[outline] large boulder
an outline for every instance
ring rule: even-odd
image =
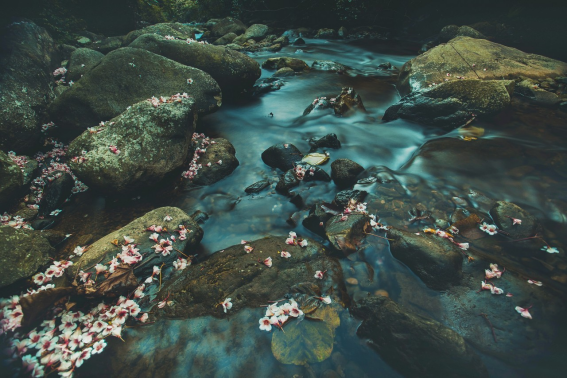
[[[48,241],[42,237],[39,231],[17,229],[7,226],[0,226],[0,266],[0,288],[13,283],[21,279],[30,277],[43,265],[47,264],[50,260],[50,256],[54,251]]]
[[[4,211],[4,208],[17,193],[23,184],[23,175],[20,168],[7,154],[0,150],[0,211]]]
[[[216,110],[221,104],[221,91],[215,80],[208,74],[198,69],[186,66],[146,50],[126,47],[114,51],[105,56],[102,61],[79,81],[55,100],[49,107],[49,112],[57,125],[68,129],[76,134],[103,121],[107,121],[119,115],[132,105],[146,99],[163,96],[168,98],[174,94],[187,92],[195,101],[193,110],[206,113]],[[193,79],[193,83],[189,84],[187,79]]]
[[[462,264],[463,256],[456,246],[447,240],[443,239],[436,235],[421,233],[418,235],[412,232],[392,228],[388,232],[388,238],[392,239],[390,247],[393,256],[405,264],[429,287],[435,290],[444,290],[448,288],[453,284],[459,283],[462,275]]]
[[[263,39],[266,35],[268,31],[268,27],[267,25],[259,24],[253,24],[248,28],[244,34],[245,41],[246,40],[252,39],[256,40],[260,40]]]
[[[425,124],[449,127],[461,126],[468,120],[472,118],[473,114],[481,118],[487,118],[497,114],[509,106],[514,89],[514,82],[510,80],[455,80],[442,83],[427,89],[412,92],[401,99],[399,103],[393,105],[386,110],[383,120],[390,121],[399,118],[406,119]]]
[[[328,257],[324,246],[308,238],[308,244],[305,248],[285,244],[285,236],[279,237],[272,236],[249,242],[248,244],[255,249],[250,253],[245,252],[244,245],[238,244],[213,254],[204,261],[191,266],[176,280],[171,280],[162,288],[163,298],[170,292],[170,297],[175,301],[175,305],[161,310],[164,316],[170,318],[191,318],[208,315],[219,317],[224,313],[219,305],[226,298],[231,298],[233,305],[230,312],[234,313],[245,308],[256,308],[278,299],[291,292],[293,286],[305,282],[313,283],[324,296],[331,293],[340,298],[345,289],[341,265],[336,259]],[[322,280],[312,277],[317,270],[326,271]],[[272,266],[268,267],[262,263],[269,256],[272,260]],[[284,258],[279,255],[282,250],[289,252],[292,257]]]
[[[211,75],[218,83],[224,95],[232,93],[239,93],[243,90],[250,90],[261,74],[259,64],[253,59],[242,53],[222,47],[207,44],[193,43],[189,44],[180,40],[167,40],[157,34],[148,34],[140,36],[129,47],[144,49],[175,61],[184,65],[200,69]]]
[[[160,23],[151,25],[138,30],[135,30],[129,33],[124,37],[123,47],[128,45],[140,36],[144,34],[156,34],[160,35],[164,37],[168,35],[181,39],[195,38],[195,34],[200,32],[200,30],[194,27],[180,23]]]
[[[112,260],[117,254],[122,252],[121,246],[124,242],[126,236],[133,239],[143,258],[136,266],[134,273],[139,277],[146,278],[147,275],[151,275],[154,265],[160,266],[164,263],[169,265],[178,258],[186,258],[183,254],[193,255],[203,236],[203,231],[193,219],[181,209],[174,207],[162,207],[151,211],[121,228],[107,235],[93,243],[73,266],[69,270],[70,277],[74,276],[79,269],[91,272],[95,271],[93,266],[100,262],[105,264]],[[156,243],[148,238],[153,233],[146,230],[153,225],[167,227],[167,232],[161,232],[160,238],[171,238],[170,234],[178,237],[173,244],[174,250],[167,256],[157,253],[152,248]],[[176,231],[181,224],[188,230],[186,240],[180,240],[179,236]],[[172,217],[170,221],[163,220],[167,216]]]
[[[357,330],[357,335],[364,338],[369,339],[368,344],[380,355],[382,359],[405,376],[410,377],[423,377],[434,378],[443,376],[479,378],[488,376],[487,370],[480,358],[461,336],[451,329],[432,319],[410,312],[387,297],[382,296],[363,299],[351,311],[354,316],[364,321]]]
[[[9,25],[1,32],[0,47],[0,149],[13,150],[19,153],[26,152],[32,152],[39,145],[41,137],[41,119],[49,101],[55,97],[53,90],[54,82],[52,72],[55,67],[57,57],[55,43],[46,30],[29,21],[18,21]]]
[[[243,34],[247,28],[245,24],[239,20],[231,17],[228,17],[220,20],[216,20],[213,22],[209,21],[211,33],[215,36],[220,37],[225,35],[229,33],[233,33],[237,35]]]
[[[89,71],[95,66],[104,58],[104,54],[100,52],[87,48],[77,48],[71,55],[69,62],[67,76],[66,76],[68,81],[76,81],[80,79],[83,75]]]
[[[455,25],[448,25],[441,29],[439,36],[439,42],[445,43],[452,39],[457,37],[464,36],[479,39],[485,39],[486,37],[481,33],[473,28],[469,26],[463,26],[459,27]]]
[[[202,166],[191,182],[196,185],[211,185],[221,180],[232,173],[238,166],[239,162],[235,155],[236,153],[233,145],[228,140],[221,138],[216,138],[211,140],[212,143],[206,148],[206,152],[200,157],[199,162]]]
[[[72,169],[86,184],[106,193],[119,193],[154,184],[170,172],[180,167],[186,162],[196,121],[195,100],[188,98],[177,102],[165,103],[155,107],[148,101],[139,102],[111,121],[99,132],[92,133],[87,130],[70,143],[68,155],[72,157],[79,157],[82,159],[70,162]],[[109,146],[116,146],[120,152],[116,155]]]
[[[514,79],[521,77],[536,79],[552,78],[567,75],[567,63],[534,54],[528,54],[516,49],[485,40],[466,37],[457,37],[446,44],[442,44],[428,51],[405,63],[400,72],[398,80],[398,86],[402,94],[428,87],[429,84],[443,82],[448,73],[452,79],[459,76],[469,79],[479,77],[484,80]]]

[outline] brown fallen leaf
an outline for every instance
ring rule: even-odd
[[[482,238],[486,236],[486,234],[480,230],[478,225],[481,220],[476,214],[471,214],[466,218],[456,222],[452,225],[459,229],[459,235],[460,235],[469,239],[474,240]]]
[[[135,289],[138,285],[138,281],[133,272],[133,268],[127,264],[121,264],[116,268],[114,273],[110,274],[106,279],[96,286],[96,294],[101,296],[114,297],[126,293]]]
[[[24,315],[22,321],[22,327],[27,327],[31,325],[43,315],[48,308],[62,298],[76,293],[76,288],[72,287],[62,287],[58,288],[53,288],[44,290],[32,295],[27,296],[20,298],[20,304]]]

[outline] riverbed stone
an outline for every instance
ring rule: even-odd
[[[330,148],[337,149],[341,147],[341,143],[338,138],[336,134],[332,133],[319,138],[315,137],[310,138],[309,143],[311,147],[310,153],[320,148]]]
[[[425,124],[451,128],[462,125],[472,118],[472,114],[485,119],[495,116],[510,106],[511,99],[514,89],[514,82],[510,80],[453,80],[419,91],[415,91],[402,98],[398,104],[393,105],[387,109],[383,117],[384,122],[401,118]]]
[[[296,72],[300,72],[309,71],[309,66],[303,60],[295,58],[289,57],[276,57],[274,58],[270,58],[262,63],[262,68],[267,69],[274,69],[278,70],[282,68],[287,67],[292,68]]]
[[[342,209],[346,207],[353,201],[362,203],[366,197],[368,193],[362,190],[342,190],[335,195],[333,202]]]
[[[332,71],[339,72],[343,73],[349,70],[350,68],[340,63],[328,60],[317,60],[312,63],[311,67],[313,70],[326,71]]]
[[[224,47],[198,43],[194,42],[189,44],[181,40],[168,40],[156,34],[146,34],[139,37],[128,46],[143,49],[170,59],[186,66],[197,68],[209,74],[219,85],[224,95],[239,93],[244,90],[250,90],[261,74],[259,64],[247,55]]]
[[[48,103],[56,96],[53,90],[54,86],[53,71],[58,63],[58,56],[55,43],[46,30],[30,21],[24,20],[11,23],[2,31],[2,36],[0,40],[0,148],[6,151],[11,150],[21,153],[34,152],[39,145],[42,136],[41,127],[41,121]]]
[[[477,78],[477,73],[481,80],[493,80],[510,79],[514,80],[520,77],[535,79],[544,79],[550,77],[565,76],[567,72],[567,63],[539,55],[526,53],[519,50],[486,40],[467,37],[457,37],[448,43],[440,45],[406,62],[401,69],[398,80],[398,87],[403,94],[422,89],[433,83],[441,83],[447,78],[447,72],[454,78],[461,76],[467,79]],[[476,73],[472,69],[473,63]]]
[[[295,145],[287,143],[280,143],[267,148],[262,154],[262,159],[264,163],[273,168],[278,168],[284,171],[294,168],[296,162],[300,161],[303,157],[303,155],[299,149]]]
[[[11,284],[22,279],[30,277],[37,272],[40,267],[51,261],[50,257],[55,251],[51,246],[47,240],[42,237],[39,231],[16,229],[9,226],[0,226],[0,258],[0,288]]]
[[[293,76],[295,75],[295,71],[291,68],[289,67],[286,67],[279,69],[271,76],[274,77],[286,77]]]
[[[206,148],[206,152],[200,157],[199,162],[202,166],[191,182],[196,185],[206,186],[207,185],[211,185],[221,180],[232,173],[238,166],[239,162],[235,155],[236,153],[234,146],[226,139],[222,138],[211,139],[212,143]]]
[[[135,30],[127,34],[124,38],[123,46],[127,46],[140,36],[146,34],[156,34],[164,37],[168,35],[185,40],[189,38],[195,38],[196,33],[201,31],[195,27],[176,22],[174,23],[160,23],[148,26],[141,29]]]
[[[77,176],[89,186],[105,193],[121,193],[153,185],[158,182],[168,173],[184,165],[187,160],[192,136],[197,118],[194,99],[186,98],[178,102],[166,103],[155,107],[148,101],[140,101],[117,117],[108,122],[101,132],[93,133],[87,130],[70,143],[68,155],[87,158],[84,162],[71,162],[70,166]],[[111,145],[117,147],[120,153],[115,155],[110,149]]]
[[[67,130],[69,134],[77,134],[103,121],[108,121],[125,111],[129,106],[152,97],[169,97],[178,93],[188,93],[195,101],[194,110],[200,113],[209,113],[215,111],[221,104],[221,91],[216,81],[208,74],[198,69],[186,66],[161,56],[142,49],[126,47],[114,51],[105,56],[97,66],[90,71],[78,82],[60,96],[50,105],[49,110],[53,120],[58,126]],[[188,78],[193,79],[193,84],[188,84]]]
[[[359,111],[366,112],[364,105],[360,96],[352,87],[343,87],[340,94],[336,97],[336,101],[332,105],[333,108],[336,115],[345,115],[350,112],[355,110]]]
[[[213,42],[213,45],[226,45],[231,43],[237,36],[236,34],[231,32],[232,33],[228,33],[217,39]]]
[[[308,215],[302,222],[303,226],[307,229],[319,235],[324,238],[326,238],[325,227],[326,222],[334,215],[325,212],[321,206],[321,205],[325,204],[321,201],[319,201],[310,207]]]
[[[257,41],[261,40],[267,35],[268,29],[269,29],[267,25],[259,24],[254,24],[247,28],[247,29],[245,33],[244,32],[244,37],[246,40],[251,39],[257,40]]]
[[[364,171],[363,167],[357,163],[349,159],[336,159],[331,165],[331,177],[337,187],[341,188],[345,188],[353,186],[357,180],[357,176]]]
[[[169,265],[178,258],[186,257],[174,250],[167,257],[157,253],[152,248],[156,243],[148,238],[153,232],[147,231],[147,228],[153,225],[167,227],[167,232],[160,233],[160,238],[170,238],[169,233],[177,237],[172,246],[186,255],[196,254],[196,248],[203,237],[203,230],[192,218],[181,209],[174,207],[161,207],[149,212],[117,230],[92,243],[88,249],[68,271],[68,276],[73,277],[79,268],[91,272],[94,271],[94,265],[100,261],[105,264],[114,258],[117,254],[123,252],[121,247],[124,243],[124,235],[133,238],[140,253],[144,256],[141,262],[136,265],[134,272],[137,277],[145,278],[152,274],[153,265],[159,266],[163,263]],[[184,225],[188,231],[186,240],[180,240],[177,232],[179,225]],[[173,220],[165,222],[164,218],[169,215]],[[114,239],[118,241],[118,245],[113,244]]]
[[[490,210],[490,214],[498,228],[509,234],[512,239],[521,239],[531,237],[542,231],[542,227],[535,217],[519,206],[513,203],[504,201],[497,201]],[[511,219],[507,217],[517,218],[521,220],[521,224],[514,225]]]
[[[304,248],[285,244],[286,236],[270,236],[247,243],[255,249],[250,253],[246,253],[242,244],[238,244],[214,253],[201,262],[194,263],[179,275],[164,286],[159,297],[169,294],[176,305],[159,310],[159,315],[168,318],[191,318],[208,315],[219,317],[225,316],[222,307],[218,304],[231,297],[233,306],[229,311],[230,316],[245,308],[256,308],[284,295],[291,292],[293,286],[305,282],[315,285],[323,296],[332,291],[340,298],[345,291],[344,280],[341,266],[337,260],[328,256],[324,247],[311,239],[305,238],[309,244]],[[312,279],[316,270],[326,271],[323,280]],[[291,258],[281,258],[280,253],[283,249],[291,254]],[[262,263],[268,257],[272,257],[272,266],[268,267]]]
[[[275,190],[281,194],[288,195],[290,190],[294,187],[299,186],[300,182],[297,178],[292,169],[287,171],[282,175],[281,175],[276,186]]]
[[[68,81],[78,81],[83,75],[89,71],[95,66],[104,58],[104,54],[89,48],[77,48],[71,55],[69,62],[68,69],[66,77]]]
[[[255,194],[259,193],[270,185],[272,183],[268,180],[261,180],[259,181],[254,183],[245,188],[245,192],[248,194]]]
[[[229,33],[233,33],[237,35],[243,34],[247,28],[245,24],[241,21],[237,19],[230,17],[226,17],[226,18],[214,21],[214,22],[209,21],[210,29],[213,35],[219,37],[223,36]]]
[[[462,276],[462,265],[463,255],[456,246],[447,240],[435,235],[421,233],[418,235],[412,232],[391,228],[387,234],[388,239],[393,239],[390,243],[390,248],[393,256],[405,264],[430,288],[436,290],[445,290],[454,284],[458,284]]]
[[[10,202],[18,193],[23,184],[23,175],[21,169],[12,160],[7,154],[0,150],[0,207],[1,205],[0,211],[3,212]]]
[[[357,248],[365,236],[365,230],[370,220],[369,216],[362,213],[354,212],[347,215],[347,219],[342,221],[343,214],[336,215],[329,219],[325,224],[325,233],[334,248],[348,254],[355,252]]]
[[[416,377],[428,377],[432,378],[443,376],[468,377],[488,377],[488,372],[481,359],[459,334],[449,328],[434,320],[414,313],[397,304],[389,298],[384,296],[379,296],[362,299],[352,310],[352,314],[363,321],[357,332],[358,337],[369,339],[368,345],[378,353],[382,359],[405,376]]]

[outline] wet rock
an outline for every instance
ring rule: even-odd
[[[561,102],[561,98],[554,93],[548,91],[540,88],[536,85],[534,81],[526,79],[516,85],[516,92],[527,98],[531,101],[539,105],[551,107],[555,106]]]
[[[285,46],[289,45],[289,38],[286,36],[282,36],[278,38],[277,38],[272,42],[275,44],[280,44],[282,47]]]
[[[343,251],[346,254],[354,253],[365,236],[364,230],[368,224],[370,219],[367,214],[357,213],[350,213],[345,221],[341,220],[343,214],[339,214],[334,216],[325,223],[325,234],[335,249]]]
[[[103,54],[108,54],[108,53],[117,49],[123,46],[125,36],[114,36],[105,38],[98,42],[91,44],[89,48],[97,51]]]
[[[233,145],[228,140],[221,138],[216,138],[211,140],[213,143],[208,146],[205,153],[199,158],[199,164],[202,164],[202,167],[192,181],[193,184],[203,186],[210,185],[219,181],[229,175],[238,167],[239,163],[235,155],[236,152]]]
[[[275,189],[279,193],[286,195],[288,195],[290,190],[294,187],[298,186],[300,182],[295,175],[293,170],[290,169],[284,174],[280,177]]]
[[[330,148],[337,149],[341,147],[341,144],[336,134],[332,133],[319,138],[315,137],[310,138],[309,143],[311,147],[310,153],[316,150],[320,148]]]
[[[368,193],[366,191],[356,190],[342,190],[335,195],[333,202],[339,207],[344,208],[353,200],[357,202],[363,202],[366,197]]]
[[[347,159],[336,159],[331,165],[331,177],[337,187],[341,188],[345,188],[353,186],[357,180],[357,176],[364,171],[364,168],[357,163],[351,160]]]
[[[324,29],[319,29],[317,33],[314,37],[314,38],[321,39],[333,39],[338,37],[338,34],[336,30],[328,28],[322,28]]]
[[[324,71],[334,71],[343,73],[349,70],[350,68],[342,64],[332,61],[325,60],[323,61],[314,61],[312,64],[311,68],[315,70]]]
[[[82,132],[85,128],[94,126],[103,121],[107,121],[117,116],[133,104],[150,98],[163,96],[167,98],[178,93],[187,93],[195,100],[194,111],[208,113],[216,110],[221,104],[221,91],[215,80],[208,74],[198,69],[185,66],[174,61],[145,50],[126,47],[114,51],[105,56],[102,61],[78,82],[56,99],[49,107],[49,111],[55,123],[60,127],[66,128],[71,133]],[[194,81],[192,85],[186,82],[191,77]],[[122,88],[129,88],[126,92]]]
[[[443,127],[454,127],[464,125],[474,114],[481,118],[489,118],[509,107],[514,86],[514,81],[498,80],[458,80],[443,83],[421,91],[415,91],[402,98],[399,103],[388,108],[384,114],[383,121],[389,121],[400,118],[406,119],[421,123]]]
[[[286,77],[293,76],[295,75],[295,71],[291,68],[289,67],[286,67],[279,69],[271,76],[274,77]]]
[[[138,30],[133,31],[127,34],[124,38],[124,42],[123,46],[127,46],[143,34],[156,34],[164,37],[168,35],[185,40],[189,38],[195,38],[195,34],[201,32],[194,27],[180,23],[159,23],[157,24],[151,25]],[[224,35],[225,33],[219,35]]]
[[[258,41],[262,39],[266,36],[268,31],[268,27],[267,25],[259,24],[254,24],[247,28],[247,29],[245,33],[244,32],[244,37],[246,40],[251,39],[257,40]]]
[[[278,168],[284,171],[294,168],[295,163],[299,161],[303,158],[303,154],[299,150],[297,147],[292,144],[287,144],[281,143],[272,146],[265,150],[262,154],[262,159],[264,163],[273,168]]]
[[[434,320],[410,312],[387,297],[381,296],[364,299],[352,309],[352,315],[364,321],[356,332],[359,337],[370,339],[368,343],[387,363],[405,376],[426,377],[452,376],[459,377],[488,377],[488,372],[479,356],[470,348],[459,334]]]
[[[94,50],[87,48],[79,48],[74,51],[71,55],[69,60],[68,71],[66,76],[68,81],[78,81],[83,75],[89,71],[95,66],[104,58],[104,54]]]
[[[548,77],[565,76],[567,72],[567,63],[562,62],[539,55],[525,53],[519,50],[482,39],[478,39],[467,37],[457,37],[449,43],[440,45],[428,51],[405,63],[400,72],[398,80],[398,87],[403,94],[416,90],[427,88],[430,83],[442,83],[447,77],[447,73],[450,73],[452,78],[462,76],[468,79],[477,78],[470,65],[475,64],[476,72],[482,80],[514,79],[521,77],[536,79],[543,79]]]
[[[215,80],[221,88],[223,95],[238,93],[244,90],[250,90],[260,75],[260,67],[256,61],[244,54],[223,47],[196,43],[187,44],[184,40],[167,40],[160,36],[153,34],[147,34],[141,36],[131,43],[129,47],[144,49],[190,67],[196,68],[208,73]],[[192,85],[196,85],[197,78],[192,78],[196,81]]]
[[[302,162],[298,162],[296,165],[301,167],[305,170],[305,174],[303,180],[304,182],[319,181],[330,182],[331,178],[326,171],[318,166],[309,164]]]
[[[87,271],[93,271],[95,264],[102,260],[101,264],[105,264],[122,251],[121,246],[124,242],[124,235],[133,238],[140,253],[144,256],[141,262],[137,264],[134,273],[139,277],[145,278],[151,274],[154,265],[161,266],[162,262],[169,265],[179,257],[186,258],[174,250],[167,257],[157,253],[152,248],[156,243],[149,239],[150,232],[145,229],[150,226],[154,225],[166,227],[170,234],[179,236],[176,232],[179,225],[184,225],[188,230],[186,240],[181,240],[177,237],[177,241],[173,243],[173,247],[188,255],[193,255],[203,236],[203,230],[190,216],[180,209],[175,207],[162,207],[154,210],[133,221],[120,229],[109,234],[94,242],[90,247],[68,271],[68,276],[73,277],[79,268],[84,269],[88,267],[94,267]],[[170,222],[163,221],[167,215],[173,218]],[[160,238],[170,237],[167,233],[162,233]],[[118,240],[118,247],[111,242]]]
[[[245,190],[246,193],[251,194],[259,193],[260,192],[270,185],[272,183],[268,180],[261,180],[247,187]]]
[[[40,207],[40,215],[47,215],[56,209],[60,209],[67,199],[71,196],[72,192],[71,191],[74,186],[74,179],[67,173],[63,173],[60,177],[51,182],[45,187],[42,201]]]
[[[0,150],[0,210],[2,213],[9,204],[11,200],[15,198],[23,184],[23,175],[21,169],[12,160],[7,154]]]
[[[389,62],[383,62],[385,63],[380,63],[378,66],[378,68],[384,70],[388,70],[392,68],[392,64]]]
[[[439,36],[439,40],[441,43],[445,43],[457,37],[467,37],[479,39],[485,39],[486,37],[481,33],[473,28],[469,26],[463,26],[459,27],[456,25],[448,25],[441,29]]]
[[[190,144],[196,121],[195,101],[189,98],[178,102],[162,104],[156,108],[146,100],[137,103],[107,124],[102,132],[92,134],[87,130],[70,143],[68,155],[73,156],[85,156],[86,162],[71,162],[71,167],[77,176],[88,185],[107,193],[119,193],[155,184],[168,173],[182,166],[187,160]],[[117,147],[120,153],[115,155],[110,149],[111,145]],[[87,154],[82,154],[83,149]]]
[[[512,239],[521,239],[531,237],[542,231],[542,228],[536,218],[520,207],[510,202],[501,201],[497,201],[490,210],[490,214],[498,227],[500,229],[509,234]],[[521,220],[521,224],[514,225],[511,219],[507,217],[517,218]]]
[[[304,227],[313,232],[325,238],[326,236],[325,229],[325,225],[328,220],[333,216],[325,211],[320,206],[324,203],[320,201],[311,206],[308,216],[304,219],[302,223]]]
[[[55,251],[51,246],[47,240],[42,237],[39,231],[17,229],[7,226],[0,226],[0,258],[0,287],[4,287],[22,279],[27,278],[35,274],[40,267],[51,261],[50,257]]]
[[[296,39],[295,39],[293,43],[294,46],[304,46],[306,44],[304,39],[300,37]]]
[[[462,273],[462,264],[463,256],[457,247],[448,241],[435,235],[421,233],[420,235],[410,232],[391,228],[388,232],[388,238],[395,239],[390,244],[391,251],[393,256],[405,264],[430,288],[436,290],[444,290],[460,281]]]
[[[38,147],[42,135],[40,121],[47,105],[55,96],[53,90],[54,82],[52,73],[58,63],[55,43],[46,30],[29,21],[19,21],[11,24],[6,27],[0,40],[0,148],[6,151],[13,150],[19,153],[32,152]]]
[[[242,244],[235,245],[213,254],[204,261],[190,266],[176,280],[172,280],[162,288],[162,293],[170,293],[175,302],[174,306],[160,310],[159,315],[168,318],[190,318],[207,315],[218,317],[225,316],[219,304],[226,298],[231,298],[233,305],[230,314],[234,314],[245,308],[256,308],[267,303],[274,298],[281,298],[292,291],[293,286],[303,282],[314,283],[318,292],[325,293],[333,292],[338,296],[345,292],[342,270],[338,261],[327,256],[324,247],[309,238],[305,248],[285,244],[286,236],[278,237],[271,236],[248,243],[255,249],[252,253],[246,253]],[[328,270],[322,280],[314,280],[313,275],[316,270]],[[278,251],[287,250],[292,255],[288,259],[280,257]],[[269,257],[272,258],[273,267],[268,267],[260,262]]]
[[[336,97],[336,101],[332,104],[336,115],[345,115],[347,112],[355,110],[366,112],[366,110],[363,104],[360,96],[353,88],[349,87],[343,87],[341,93]]]
[[[213,24],[210,20],[208,23],[210,25],[210,29],[213,35],[219,37],[223,36],[229,33],[233,33],[239,35],[245,32],[247,28],[245,24],[239,20],[231,17],[228,17],[220,20],[216,20]]]
[[[237,36],[236,34],[231,32],[224,35],[213,42],[214,45],[223,45],[230,44]]]
[[[284,81],[275,77],[271,77],[269,78],[261,79],[254,85],[253,90],[254,96],[262,93],[266,93],[272,91],[278,90],[285,85]],[[293,74],[293,69],[292,72]]]
[[[262,63],[262,68],[267,69],[276,69],[278,70],[282,68],[287,67],[292,68],[296,72],[309,71],[309,66],[302,60],[296,58],[286,57],[277,57],[273,58],[268,58],[266,61]]]

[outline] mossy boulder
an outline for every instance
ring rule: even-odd
[[[457,37],[445,44],[440,45],[406,62],[401,69],[398,79],[398,87],[403,94],[428,87],[431,83],[442,83],[449,72],[451,80],[455,80],[458,75],[470,79],[480,77],[481,80],[515,79],[522,77],[537,79],[553,78],[567,75],[567,63],[539,55],[526,53],[519,50],[486,40],[467,37]]]
[[[425,124],[451,128],[464,124],[475,115],[481,118],[491,118],[510,106],[512,95],[514,91],[514,82],[510,80],[453,80],[419,91],[415,91],[402,98],[398,104],[393,105],[385,111],[383,121],[389,121],[401,118]]]
[[[226,35],[228,33],[233,33],[237,35],[243,34],[247,28],[245,24],[239,20],[231,17],[227,17],[219,20],[211,20],[207,23],[210,25],[209,27],[213,35],[219,37]]]
[[[160,23],[148,26],[141,29],[132,31],[125,36],[123,46],[127,46],[140,36],[144,34],[156,34],[164,37],[167,35],[182,39],[195,38],[195,33],[199,33],[200,29],[180,23]]]
[[[481,33],[473,28],[469,26],[463,26],[459,27],[456,25],[447,25],[441,29],[439,36],[439,42],[445,43],[454,38],[463,36],[472,38],[481,39],[486,39],[486,37]]]
[[[148,101],[141,101],[130,108],[107,124],[100,133],[86,131],[70,143],[68,155],[86,158],[84,162],[71,162],[71,167],[78,177],[88,185],[106,193],[120,193],[156,184],[168,173],[182,166],[187,160],[196,120],[195,101],[191,99],[184,99],[179,102],[168,103],[155,107]],[[110,146],[116,146],[121,152],[116,154],[110,150]]]
[[[262,68],[267,69],[273,69],[278,70],[285,67],[288,67],[292,69],[296,72],[309,71],[310,67],[302,60],[296,58],[286,57],[277,57],[273,58],[270,58],[262,63]]]
[[[21,169],[12,160],[7,154],[0,150],[0,211],[4,212],[4,206],[8,205],[11,199],[17,194],[18,190],[22,187],[24,178]]]
[[[71,55],[69,60],[68,71],[66,76],[69,81],[78,81],[83,75],[89,71],[95,66],[104,58],[104,54],[100,52],[87,48],[77,48]]]
[[[212,43],[215,45],[226,45],[231,43],[237,36],[235,33],[228,33],[217,39]]]
[[[238,93],[242,91],[251,89],[254,84],[261,74],[259,64],[253,59],[242,53],[219,46],[207,44],[193,43],[188,44],[184,41],[176,40],[167,40],[155,34],[140,35],[129,47],[144,49],[175,61],[184,65],[200,69],[206,72],[216,80],[221,88],[224,95]]]
[[[57,125],[76,135],[89,127],[95,126],[102,121],[107,121],[119,115],[131,105],[150,98],[163,96],[167,98],[178,93],[188,93],[195,101],[194,110],[200,113],[208,113],[216,110],[221,105],[221,91],[216,81],[208,74],[198,69],[186,66],[146,50],[126,47],[114,51],[105,56],[98,65],[89,72],[78,82],[56,99],[49,107],[50,114]],[[193,84],[188,84],[188,79],[193,79]]]
[[[0,148],[6,150],[13,150],[18,153],[33,152],[40,143],[41,135],[41,121],[47,105],[55,96],[53,91],[54,81],[52,73],[58,63],[57,51],[54,41],[44,28],[40,27],[29,21],[24,20],[10,24],[4,30],[0,31],[0,93]]]
[[[202,166],[199,170],[197,174],[191,182],[196,185],[211,185],[221,180],[232,173],[238,166],[239,162],[235,155],[236,153],[233,145],[228,140],[221,138],[216,138],[211,140],[212,143],[206,148],[206,152],[200,157],[199,162]]]
[[[40,267],[50,262],[50,257],[54,250],[46,239],[44,239],[39,231],[17,229],[7,226],[0,226],[0,266],[0,288],[9,285],[17,281],[31,276],[38,271]]]

